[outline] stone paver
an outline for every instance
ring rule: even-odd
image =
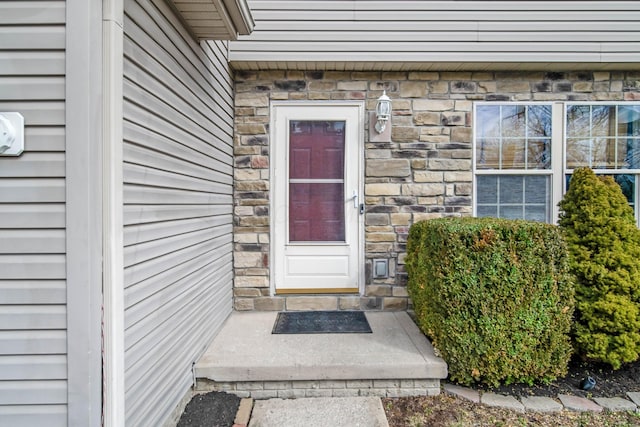
[[[241,399],[239,407],[236,414],[233,427],[245,427],[249,424],[250,416],[252,411],[253,405],[253,399],[248,398]]]
[[[595,402],[606,410],[611,412],[634,411],[637,409],[636,404],[626,399],[619,397],[609,398],[605,398],[602,397],[598,398],[594,398]]]
[[[566,409],[568,410],[580,412],[602,412],[603,408],[594,402],[588,399],[577,396],[560,394],[558,397]]]
[[[640,392],[628,392],[627,395],[636,405],[640,406]]]
[[[338,427],[389,427],[380,398],[372,397],[356,397],[354,398],[330,398],[274,399],[255,402],[250,422],[248,427],[323,427],[327,426]]]
[[[480,403],[480,396],[479,391],[464,387],[462,387],[450,384],[443,384],[444,391],[455,396],[471,401],[475,403]]]
[[[527,411],[538,412],[557,412],[562,411],[563,405],[551,398],[547,397],[535,396],[530,397],[522,397],[521,401]]]
[[[521,403],[515,398],[511,396],[507,396],[493,393],[483,393],[481,397],[481,403],[488,406],[497,407],[508,409],[523,413],[525,412],[525,406]]]

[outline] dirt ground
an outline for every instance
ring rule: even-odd
[[[451,396],[441,394],[440,396],[393,399],[383,399],[383,405],[391,427],[438,427],[469,426],[540,426],[544,427],[587,426],[591,427],[608,426],[625,427],[640,426],[640,413],[610,413],[598,414],[564,411],[553,414],[531,413],[521,414],[513,411],[488,407]],[[559,394],[569,394],[584,397],[625,397],[627,391],[640,392],[640,361],[623,366],[620,370],[615,371],[605,365],[591,364],[578,361],[571,361],[567,375],[547,385],[539,384],[531,386],[518,384],[491,389],[475,387],[480,390],[515,396],[545,396],[554,398]],[[589,375],[596,380],[596,387],[588,392],[580,389],[580,381]]]
[[[535,413],[518,413],[514,411],[489,407],[477,404],[448,395],[442,394],[434,397],[421,397],[393,399],[389,398],[383,399],[383,406],[389,422],[390,427],[458,427],[475,426],[479,427],[510,426],[570,427],[580,426],[591,427],[610,426],[623,427],[640,426],[640,413],[606,413],[602,414],[582,413],[566,411],[551,414]]]

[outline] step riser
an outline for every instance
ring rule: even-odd
[[[322,397],[353,397],[364,396],[387,397],[434,396],[440,394],[440,379],[434,379],[418,380],[414,379],[382,380],[328,380],[306,381],[263,381],[241,382],[217,382],[206,379],[198,379],[196,383],[196,392],[222,391],[242,397],[250,397],[254,399]]]

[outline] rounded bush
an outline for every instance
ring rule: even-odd
[[[406,266],[409,277],[408,290],[414,306],[417,323],[438,349],[448,364],[450,379],[463,384],[482,382],[493,386],[518,382],[548,381],[565,374],[572,350],[569,333],[574,306],[572,278],[568,273],[566,247],[556,227],[548,224],[487,218],[448,218],[419,222],[411,227],[408,240]]]
[[[572,176],[569,189],[560,204],[561,212],[559,223],[564,232],[570,255],[570,269],[576,279],[576,320],[573,332],[577,353],[584,358],[607,363],[617,370],[624,363],[636,361],[640,356],[640,232],[636,226],[633,210],[619,187],[611,176],[598,177],[588,168],[576,169]]]

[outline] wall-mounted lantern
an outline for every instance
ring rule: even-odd
[[[389,121],[391,116],[392,106],[390,98],[386,94],[386,90],[384,90],[382,95],[378,98],[376,108],[376,122],[375,127],[376,131],[380,134],[384,132],[386,126]]]

